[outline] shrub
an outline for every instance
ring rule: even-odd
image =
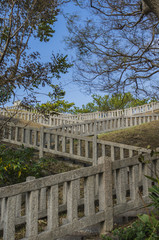
[[[26,148],[25,149],[23,145],[15,150],[13,147],[8,147],[5,145],[1,145],[0,148],[0,186],[2,186],[17,183],[24,181],[25,181],[27,176],[33,176],[38,177],[43,176],[43,171],[47,166],[49,161],[43,158],[37,160],[33,160],[34,158],[34,149],[32,148]]]
[[[106,240],[116,239],[121,240],[144,240],[142,239],[152,240],[159,239],[159,222],[154,215],[150,216],[146,214],[144,214],[140,216],[137,217],[140,218],[127,227],[123,227],[116,229],[112,232],[112,237],[103,236],[103,239]],[[116,238],[113,237],[118,237]]]

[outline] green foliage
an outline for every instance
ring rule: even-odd
[[[36,109],[40,112],[45,113],[43,114],[52,113],[60,113],[71,112],[71,107],[75,105],[73,102],[69,103],[69,102],[64,100],[65,92],[60,86],[51,84],[52,92],[49,92],[48,95],[50,97],[51,101],[47,101],[46,103],[38,104],[36,105]]]
[[[103,97],[97,94],[94,94],[92,95],[93,101],[86,104],[87,105],[82,105],[82,108],[74,107],[73,113],[85,113],[99,111],[107,111],[126,108],[139,106],[144,104],[148,103],[150,99],[148,98],[140,100],[141,99],[136,98],[129,92],[124,94],[120,93],[112,94],[111,96],[107,95],[104,95]],[[153,100],[154,102],[154,99]]]
[[[12,94],[12,90],[13,88],[12,87],[8,88],[7,88],[3,86],[1,87],[0,85],[0,105],[3,104],[5,104],[8,100],[9,102],[9,98],[10,99]]]
[[[70,108],[74,105],[73,101],[72,103],[67,102],[69,101],[62,100],[58,100],[54,102],[48,101],[47,102],[40,105],[41,104],[37,104],[36,109],[38,109],[38,111],[43,113],[44,114],[51,113],[49,114],[53,113],[51,114],[60,113],[64,113],[68,112],[67,113],[71,111]]]
[[[1,50],[0,59],[0,105],[2,105],[8,101],[12,96],[15,99],[17,89],[20,89],[26,93],[27,97],[22,100],[25,104],[33,103],[37,102],[36,97],[37,89],[52,84],[55,78],[59,79],[61,75],[67,72],[72,65],[68,63],[67,55],[57,54],[56,57],[53,53],[51,57],[47,62],[42,62],[39,52],[35,52],[31,49],[30,40],[34,38],[43,42],[47,42],[54,36],[54,24],[57,19],[57,15],[59,12],[58,6],[63,3],[57,3],[53,0],[40,0],[36,1],[32,0],[16,1],[0,0],[0,7],[1,12],[0,23],[0,46]]]
[[[41,19],[40,25],[39,23],[38,27],[38,31],[37,36],[38,38],[39,36],[41,43],[42,41],[47,42],[49,41],[52,36],[53,38],[53,33],[56,31],[53,29],[53,25],[56,20],[55,16],[51,16],[54,18],[45,20]]]
[[[139,100],[141,99],[136,98],[129,92],[124,94],[119,93],[117,94],[113,94],[110,100],[109,101],[110,108],[113,110],[118,109],[122,109],[132,107],[140,106],[145,104],[148,103],[149,99],[150,98]]]
[[[95,106],[95,104],[93,103],[87,103],[85,106],[83,103],[82,107],[83,108],[81,108],[74,106],[74,108],[72,112],[76,114],[77,113],[85,113],[94,112],[98,110]]]
[[[54,78],[55,76],[58,80],[60,77],[61,72],[62,74],[66,74],[68,72],[68,68],[70,68],[74,65],[69,63],[68,62],[68,55],[58,54],[55,56],[53,53],[51,59],[53,63],[51,66],[51,72]]]
[[[149,187],[149,192],[150,192],[149,196],[152,201],[152,205],[158,210],[159,210],[159,184],[157,185],[153,185],[150,189]]]
[[[65,95],[65,91],[63,91],[63,90],[59,85],[55,85],[51,84],[50,87],[52,88],[52,92],[49,92],[48,95],[52,101],[55,101],[63,99]]]
[[[117,236],[119,240],[144,240],[142,239],[152,240],[159,239],[159,221],[154,217],[156,216],[151,216],[144,214],[142,215],[137,218],[140,218],[127,227],[121,227],[113,231],[113,236]],[[113,239],[113,238],[105,236],[103,236],[103,239],[105,240],[109,240]]]
[[[25,181],[27,176],[32,176],[39,177],[43,175],[43,171],[47,166],[49,162],[48,160],[42,158],[38,160],[33,160],[34,158],[34,149],[32,148],[24,148],[24,146],[22,146],[16,149],[2,145],[0,147],[0,186],[2,186],[16,183],[20,182]]]

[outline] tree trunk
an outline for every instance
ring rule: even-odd
[[[157,17],[159,20],[159,0],[144,0],[144,1],[151,10]]]

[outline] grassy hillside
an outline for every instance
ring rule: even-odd
[[[137,126],[121,130],[111,132],[107,133],[100,134],[98,137],[99,139],[109,141],[120,143],[122,143],[135,146],[147,148],[148,146],[154,149],[157,147],[159,147],[159,121],[153,121],[153,122],[140,125],[141,126]]]

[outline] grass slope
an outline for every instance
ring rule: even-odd
[[[147,148],[148,146],[152,149],[159,147],[159,121],[152,121],[154,122],[147,123],[137,126],[121,130],[111,132],[107,133],[100,134],[98,137],[99,139],[108,141],[126,144],[135,146]]]

